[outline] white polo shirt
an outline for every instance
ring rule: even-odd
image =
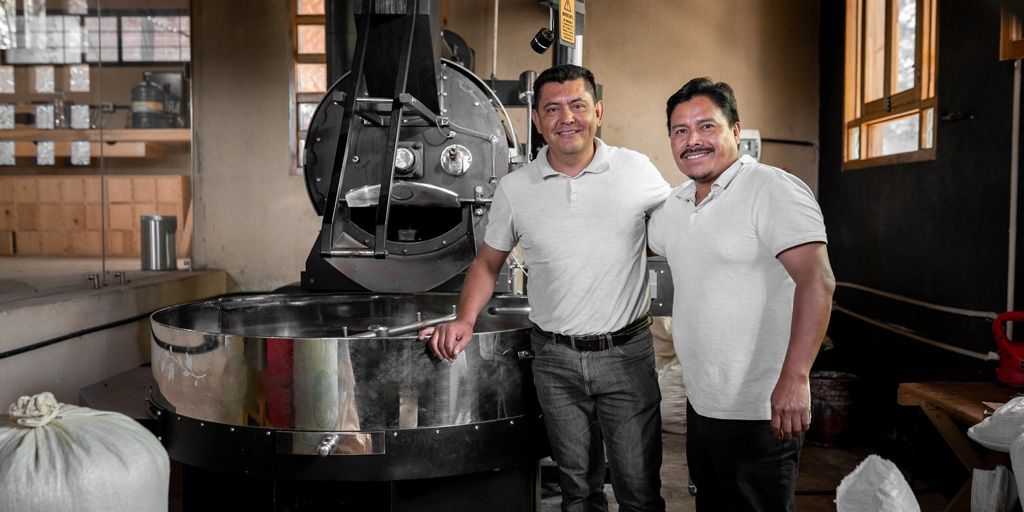
[[[661,206],[671,189],[648,158],[641,153],[608,145],[598,139],[594,160],[574,179],[554,170],[547,161],[547,147],[543,148],[533,162],[503,177],[496,188],[488,219],[484,241],[497,250],[510,250],[520,243],[529,275],[527,294],[531,308],[530,319],[544,330],[563,334],[580,335],[606,333],[622,328],[645,313],[649,307],[647,281],[645,217]]]
[[[771,419],[770,396],[778,380],[789,341],[795,284],[776,256],[784,250],[810,242],[827,242],[821,211],[810,189],[798,178],[777,168],[761,164],[745,154],[719,176],[707,198],[695,205],[695,184],[691,181],[675,189],[649,223],[649,242],[652,250],[667,257],[674,285],[672,338],[681,367],[688,400],[700,415],[720,419],[761,420]]]

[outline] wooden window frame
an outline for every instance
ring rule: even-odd
[[[1015,60],[1024,58],[1024,25],[1016,15],[1005,7],[1003,7],[1001,13],[1000,50],[1000,60]]]
[[[290,175],[302,175],[304,171],[299,150],[300,141],[304,141],[308,133],[300,125],[299,104],[311,102],[319,103],[325,94],[320,92],[298,92],[298,84],[296,80],[296,73],[299,64],[326,64],[326,54],[318,54],[300,53],[300,43],[298,39],[298,26],[303,25],[325,25],[325,15],[310,15],[298,14],[298,0],[292,0],[290,9],[292,14],[292,39],[294,60],[293,70],[290,74],[290,95],[291,99],[289,120],[292,128],[290,145],[291,149],[290,161],[292,162]],[[332,84],[326,84],[327,88]]]
[[[896,92],[895,62],[899,52],[893,42],[896,38],[898,0],[885,0],[885,57],[883,79],[884,88],[882,98],[866,102],[863,81],[867,59],[864,48],[866,38],[865,5],[868,0],[847,0],[847,9],[844,119],[843,170],[847,170],[931,160],[936,158],[935,134],[938,118],[933,111],[936,107],[936,68],[937,64],[936,31],[937,23],[936,0],[917,0],[914,86],[908,90]],[[871,130],[873,126],[916,114],[920,117],[918,150],[881,156],[869,157],[869,149],[872,145]],[[851,135],[854,128],[859,128],[859,152],[856,158],[851,158],[852,146]],[[930,146],[926,148],[927,112],[933,109]]]

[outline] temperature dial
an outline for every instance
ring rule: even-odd
[[[472,155],[468,148],[458,144],[453,144],[442,150],[441,157],[441,167],[449,174],[455,176],[460,176],[466,173],[470,168],[472,161]]]

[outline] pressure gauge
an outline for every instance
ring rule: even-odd
[[[400,174],[407,174],[413,171],[416,160],[414,152],[410,149],[406,147],[399,147],[396,152],[395,161],[395,170]]]

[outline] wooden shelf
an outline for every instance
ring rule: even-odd
[[[15,157],[36,157],[35,141],[54,141],[55,157],[71,157],[71,141],[90,140],[90,156],[94,157],[163,158],[168,150],[187,150],[191,142],[191,130],[187,128],[180,129],[129,129],[107,130],[48,130],[30,129],[0,130],[0,140],[15,140]]]

